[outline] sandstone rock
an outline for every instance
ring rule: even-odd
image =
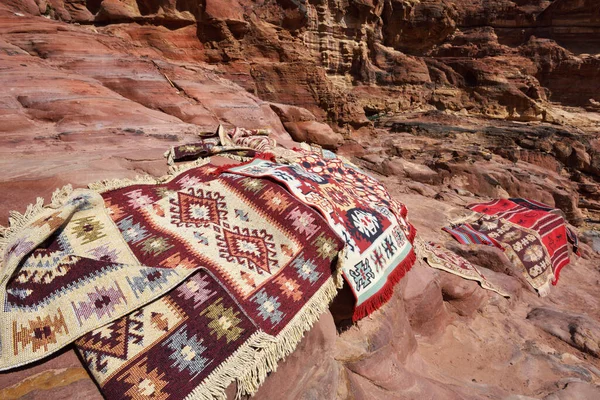
[[[86,399],[99,400],[103,398],[86,371],[81,364],[74,350],[68,350],[62,352],[46,362],[32,366],[24,370],[8,373],[0,373],[0,398],[7,399],[18,399],[25,398],[37,400],[52,398],[71,398],[77,396],[85,396]]]
[[[541,329],[554,336],[555,336],[582,351],[600,358],[600,324],[587,316],[554,310],[546,308],[535,308],[526,317]]]
[[[400,159],[396,158],[386,160],[383,164],[383,168],[385,176],[396,176],[400,177],[405,176],[404,164]]]
[[[308,332],[298,346],[295,352],[278,365],[277,372],[272,374],[260,388],[254,397],[267,399],[279,397],[283,392],[290,398],[312,398],[335,399],[340,371],[338,364],[334,361],[335,347],[337,338],[335,325],[331,313],[325,312],[313,328]]]
[[[565,388],[561,389],[561,390],[544,397],[544,400],[570,400],[589,399],[598,398],[600,395],[600,386],[582,382],[572,382],[567,384]]]
[[[284,123],[284,126],[294,140],[301,142],[307,142],[317,144],[327,149],[335,149],[341,145],[343,141],[343,137],[341,134],[334,132],[332,128],[328,125],[317,121],[304,121],[300,122],[288,122]]]
[[[397,163],[401,166],[405,174],[411,179],[418,182],[425,183],[435,184],[440,182],[441,178],[437,172],[426,166],[421,164],[414,163],[410,161],[403,159],[397,159]]]
[[[583,221],[583,215],[581,211],[578,207],[578,198],[577,194],[571,193],[558,189],[552,193],[554,198],[555,206],[560,209],[564,212],[566,216],[568,221],[572,224],[576,226],[582,225]]]
[[[451,274],[442,270],[440,273],[440,285],[444,301],[447,302],[449,310],[455,312],[461,316],[472,316],[482,305],[487,300],[488,294],[485,290],[481,288],[478,282],[466,280],[456,275]]]
[[[365,149],[362,145],[348,141],[347,141],[338,148],[337,153],[343,156],[348,157],[361,157],[365,155]]]
[[[482,267],[486,270],[492,271],[492,282],[498,282],[502,287],[508,290],[512,293],[518,293],[520,289],[531,290],[529,284],[522,278],[521,274],[510,261],[501,249],[493,246],[473,245],[463,245],[456,242],[446,242],[446,247],[467,260],[478,267]],[[515,281],[519,281],[518,285]]]
[[[100,5],[100,8],[94,20],[99,21],[124,20],[131,20],[140,15],[136,2],[132,1],[108,0],[103,0]]]
[[[588,243],[594,251],[599,252],[600,252],[600,232],[596,231],[584,231],[580,238],[584,242]]]
[[[308,110],[303,108],[284,104],[270,103],[271,109],[277,114],[280,119],[282,123],[314,121],[316,121],[316,117]]]
[[[421,2],[391,1],[386,5],[382,16],[385,28],[384,33],[385,44],[403,51],[421,51],[441,42],[449,36],[455,29],[455,20],[458,15],[452,3],[447,1],[434,1],[426,0]]]
[[[424,335],[438,335],[443,331],[443,327],[448,323],[449,315],[444,304],[442,293],[435,278],[439,272],[429,267],[423,262],[419,261],[415,265],[405,279],[407,286],[403,294],[404,299],[411,326],[418,333]]]

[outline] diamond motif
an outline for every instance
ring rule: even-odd
[[[227,212],[223,197],[216,192],[211,192],[198,189],[195,194],[193,188],[189,188],[190,194],[182,192],[177,192],[177,199],[171,199],[172,209],[171,222],[178,226],[184,226],[188,227],[195,226],[204,226],[212,224],[220,225]]]
[[[222,235],[217,235],[219,250],[219,255],[230,262],[235,262],[254,270],[259,273],[265,272],[270,273],[272,268],[277,266],[275,246],[272,235],[268,234],[266,230],[261,230],[244,228],[235,227],[231,230],[223,229]]]

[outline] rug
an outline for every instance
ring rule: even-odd
[[[219,154],[228,157],[236,159],[250,159],[260,155],[265,158],[272,158],[272,152],[283,152],[282,148],[277,148],[275,140],[269,137],[270,131],[266,129],[261,129],[249,130],[237,127],[226,131],[221,124],[215,133],[203,135],[201,140],[190,143],[179,145],[173,147],[164,154],[167,159],[168,165],[175,165],[176,162],[192,161]]]
[[[511,296],[508,293],[498,286],[489,281],[481,271],[467,260],[453,252],[436,243],[430,242],[425,242],[417,238],[415,241],[415,249],[419,257],[427,262],[428,266],[448,272],[461,277],[465,279],[477,281],[485,289],[490,290],[508,298]]]
[[[547,250],[550,256],[550,261],[554,276],[552,284],[556,285],[559,279],[560,272],[563,267],[570,263],[568,244],[568,238],[566,222],[562,212],[545,204],[524,199],[498,199],[490,202],[470,205],[469,208],[476,212],[494,216],[534,231],[538,234],[544,246]]]
[[[528,199],[520,198],[509,198],[509,200],[519,205],[532,210],[540,210],[549,212],[561,216],[566,222],[566,217],[562,211],[562,210],[554,208],[546,204]],[[565,224],[567,239],[572,246],[573,251],[576,255],[580,256],[579,247],[579,241],[578,236],[575,231]]]
[[[548,294],[550,289],[550,284],[556,285],[562,268],[570,262],[568,246],[568,234],[565,221],[560,211],[543,204],[524,199],[498,199],[487,203],[473,204],[467,207],[474,211],[472,216],[458,224],[443,229],[454,237],[459,242],[465,244],[478,244],[499,245],[516,268],[521,271],[525,280],[535,288],[541,296]]]
[[[295,162],[285,165],[261,159],[244,165],[230,168],[228,172],[253,177],[268,177],[282,184],[303,203],[313,206],[324,216],[329,225],[345,243],[344,256],[342,260],[342,269],[345,280],[350,287],[356,299],[355,311],[352,317],[355,321],[368,315],[383,305],[392,296],[395,285],[413,265],[415,256],[412,245],[416,232],[413,226],[406,221],[407,213],[406,207],[393,199],[380,182],[330,154],[325,158],[310,152],[304,152]],[[308,218],[301,218],[293,225],[294,229],[311,232],[315,221]]]
[[[461,224],[442,228],[442,230],[452,235],[459,243],[466,244],[477,244],[497,247],[503,250],[503,248],[499,242],[483,233],[478,231],[469,224],[467,223],[463,223]]]
[[[76,344],[106,396],[112,398],[139,398],[140,393],[163,393],[192,398],[222,397],[225,387],[236,379],[240,393],[253,393],[280,358],[288,355],[336,294],[335,261],[344,244],[317,213],[272,181],[222,173],[223,168],[206,164],[167,178],[103,183],[90,186],[96,190],[61,191],[47,209],[39,202],[24,215],[13,214],[11,228],[4,232],[3,288],[0,293],[3,309],[1,329],[2,347],[0,369],[6,369],[30,363],[58,350],[82,336]],[[162,388],[162,381],[174,371],[189,375],[189,381],[180,379]],[[308,220],[312,223],[305,229],[289,229]],[[152,381],[133,382],[142,375]],[[160,371],[152,362],[160,360]]]

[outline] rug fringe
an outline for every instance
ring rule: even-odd
[[[163,155],[166,159],[167,157],[167,165],[169,166],[173,166],[175,163],[174,157],[175,153],[175,147],[171,147],[170,149],[166,151]]]
[[[6,246],[11,240],[11,238],[19,232],[38,216],[46,207],[44,206],[44,198],[38,197],[35,203],[28,205],[23,215],[17,211],[10,211],[9,214],[8,226],[5,227],[0,225],[0,255],[3,255]],[[51,196],[51,202],[47,207],[55,208],[59,208],[66,202],[73,191],[72,185],[68,184],[61,188],[56,189]]]
[[[409,235],[407,236],[407,240],[413,245],[417,234],[417,231],[413,224],[407,221],[407,223],[409,226]]]
[[[0,226],[0,254],[2,257],[0,260],[0,264],[3,263],[6,247],[18,233],[34,220],[44,209],[44,200],[42,197],[38,197],[35,203],[28,205],[24,213],[22,214],[17,211],[9,211],[8,226],[4,227]]]
[[[453,227],[456,225],[460,225],[466,223],[473,222],[480,218],[483,215],[474,211],[470,210],[467,214],[448,221],[449,225]]]
[[[415,241],[415,251],[420,259],[425,260],[430,267],[453,274],[467,280],[478,282],[482,288],[492,291],[506,298],[510,298],[512,296],[495,285],[491,282],[489,282],[485,279],[479,279],[470,275],[463,274],[458,271],[446,268],[442,263],[436,263],[433,259],[433,257],[440,258],[427,249],[424,242],[420,238]],[[483,278],[483,276],[476,266],[471,264],[476,272]]]
[[[67,184],[61,188],[55,190],[51,197],[51,202],[49,207],[54,208],[58,208],[64,205],[74,190],[71,184]]]
[[[261,331],[255,333],[231,356],[208,376],[203,384],[192,391],[184,400],[197,400],[226,399],[225,391],[232,382],[236,381],[237,385],[236,399],[240,399],[243,395],[253,395],[271,372],[276,371],[278,362],[293,352],[304,335],[327,309],[330,303],[338,292],[332,276],[324,284],[312,297],[302,309],[276,337]]]
[[[199,158],[193,161],[189,162],[180,165],[168,164],[172,166],[168,170],[171,177],[187,171],[191,169],[196,168],[208,164],[210,161],[210,156],[205,158]]]
[[[551,291],[551,287],[556,284],[555,283],[555,278],[554,274],[552,274],[548,276],[548,278],[545,283],[542,284],[542,285],[535,289],[540,297],[545,297],[549,295]]]
[[[162,178],[158,178],[148,175],[143,175],[141,176],[137,176],[132,179],[125,178],[108,180],[103,180],[95,182],[88,184],[88,188],[100,194],[109,191],[123,188],[129,186],[139,184],[158,184],[162,182]]]
[[[338,252],[337,260],[335,270],[333,274],[333,279],[335,283],[337,289],[342,289],[345,283],[343,272],[343,266],[348,250],[347,246],[344,246],[340,252]]]
[[[238,389],[236,398],[239,399],[244,395],[253,395],[264,381],[269,373],[276,371],[278,362],[292,353],[304,336],[305,332],[311,329],[321,316],[328,308],[330,303],[337,294],[337,288],[333,278],[329,278],[327,281],[303,308],[288,324],[277,337],[275,342],[269,342],[263,343],[267,346],[256,354],[255,365],[243,376],[238,381]]]
[[[373,295],[367,300],[356,307],[352,319],[355,322],[369,315],[380,308],[391,299],[394,293],[395,286],[413,266],[417,258],[413,247],[411,247],[409,254],[402,260],[390,275],[389,275],[385,284],[377,293]]]

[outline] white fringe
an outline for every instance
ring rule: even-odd
[[[278,362],[293,352],[303,337],[305,332],[309,330],[327,308],[337,293],[336,285],[333,278],[329,278],[280,333],[276,338],[262,331],[256,332],[231,356],[216,369],[195,389],[187,396],[185,400],[197,400],[226,399],[225,390],[234,380],[237,384],[237,400],[246,395],[254,395],[269,373],[276,370]]]
[[[10,211],[9,214],[8,226],[6,227],[0,225],[0,265],[3,265],[4,254],[7,246],[19,232],[28,226],[32,222],[39,218],[38,217],[45,209],[44,205],[45,201],[42,197],[37,197],[36,203],[28,205],[24,213],[22,214],[17,211]],[[72,186],[70,184],[55,190],[52,195],[50,205],[46,207],[57,208],[62,206],[68,199],[73,190]]]
[[[169,172],[171,176],[177,175],[183,172],[185,172],[191,169],[199,167],[210,163],[211,159],[209,156],[205,158],[199,158],[191,162],[186,163],[179,165],[173,165],[169,168]]]

